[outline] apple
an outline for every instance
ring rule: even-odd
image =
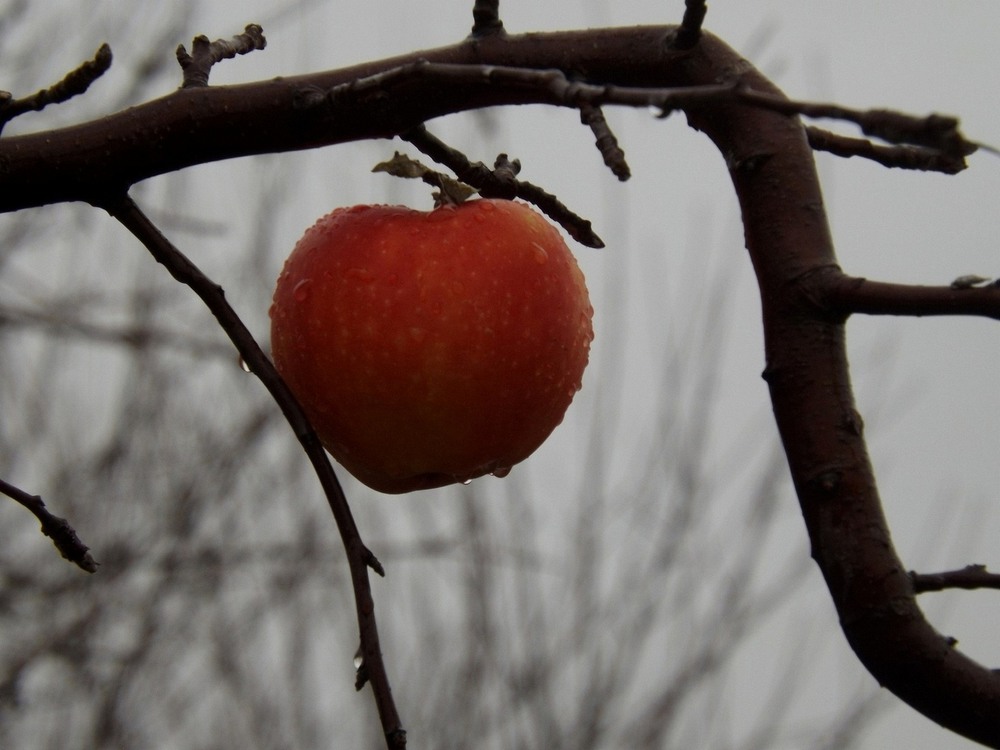
[[[270,312],[273,363],[302,406],[328,452],[361,482],[383,493],[401,493],[467,481],[486,474],[503,476],[534,452],[561,421],[581,383],[593,335],[591,306],[583,274],[556,228],[527,204],[504,200],[480,199],[423,212],[401,206],[363,205],[337,209],[317,221],[298,242],[279,275]]]

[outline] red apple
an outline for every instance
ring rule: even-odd
[[[299,241],[279,274],[271,312],[273,362],[303,407],[327,450],[360,481],[381,492],[400,493],[464,481],[486,474],[503,475],[534,452],[560,422],[580,385],[593,336],[591,307],[583,275],[558,231],[532,207],[512,201],[482,199],[422,212],[399,206],[358,206],[338,209],[318,220]]]

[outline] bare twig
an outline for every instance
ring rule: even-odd
[[[324,102],[330,106],[342,105],[352,97],[361,97],[377,91],[386,91],[422,75],[452,84],[484,82],[492,86],[531,89],[548,94],[545,101],[556,105],[579,108],[584,122],[591,125],[588,114],[604,104],[654,108],[664,117],[678,109],[740,101],[789,115],[838,119],[858,124],[865,133],[892,142],[896,146],[879,146],[862,139],[852,139],[814,128],[809,131],[810,142],[815,147],[842,156],[863,156],[889,166],[955,173],[965,168],[964,158],[980,147],[961,136],[956,119],[937,115],[918,117],[885,110],[858,111],[837,105],[796,101],[748,89],[736,82],[673,88],[652,88],[600,85],[571,79],[561,71],[480,65],[443,64],[420,60],[314,94],[312,105]],[[617,143],[599,140],[611,133],[595,130],[606,163]],[[613,149],[606,154],[603,148]]]
[[[923,147],[906,145],[893,146],[874,143],[866,139],[845,136],[812,126],[807,126],[806,131],[810,144],[814,150],[825,151],[837,156],[847,158],[858,156],[874,161],[886,167],[939,172],[947,174],[955,174],[967,168],[963,157]]]
[[[737,95],[744,101],[782,113],[802,115],[812,118],[826,118],[851,122],[859,126],[865,135],[874,136],[892,144],[920,146],[958,158],[969,156],[980,147],[965,139],[959,130],[957,118],[933,114],[921,117],[884,109],[859,110],[832,104],[795,101],[742,87]]]
[[[144,244],[156,261],[163,265],[176,280],[190,287],[208,307],[234,344],[246,366],[261,380],[281,409],[303,447],[318,476],[337,524],[346,551],[354,589],[364,666],[373,691],[381,720],[390,748],[403,746],[391,738],[405,737],[393,698],[381,652],[373,602],[367,568],[383,576],[385,572],[378,560],[363,543],[344,493],[316,434],[297,401],[253,336],[226,299],[222,288],[210,279],[168,240],[127,195],[108,198],[99,204]]]
[[[631,175],[630,169],[625,158],[624,151],[620,148],[617,138],[611,130],[605,118],[601,108],[585,102],[580,105],[581,122],[589,126],[595,137],[596,144],[606,164],[620,181],[627,181]]]
[[[499,0],[475,0],[473,11],[474,23],[470,36],[475,39],[491,36],[505,35],[502,21],[499,16]]]
[[[15,100],[9,92],[0,92],[0,131],[7,122],[28,111],[38,111],[51,104],[62,103],[86,91],[92,83],[102,76],[110,68],[112,61],[112,52],[110,46],[105,43],[100,46],[93,59],[84,63],[69,73],[59,82],[30,96]]]
[[[685,50],[693,48],[701,38],[701,30],[707,11],[707,3],[703,0],[685,0],[685,12],[680,26],[668,38],[668,44],[672,49]]]
[[[194,38],[192,44],[192,53],[188,53],[184,45],[179,45],[176,51],[176,57],[183,71],[183,81],[182,88],[202,87],[207,86],[211,67],[222,60],[266,48],[266,41],[261,25],[250,24],[245,27],[244,33],[227,40],[220,39],[212,42],[203,34]]]
[[[64,559],[69,560],[88,573],[95,573],[99,565],[90,554],[88,546],[83,543],[67,520],[53,515],[49,512],[40,496],[30,494],[0,479],[0,491],[32,512],[40,522],[42,533],[50,538]]]
[[[943,591],[949,589],[962,589],[971,590],[984,588],[993,589],[1000,589],[1000,574],[988,572],[985,565],[979,564],[973,564],[962,569],[931,574],[921,574],[914,571],[909,572],[916,593]]]
[[[521,166],[515,161],[509,160],[505,154],[499,155],[492,171],[481,162],[472,163],[466,156],[429,133],[425,126],[421,125],[400,135],[402,139],[411,143],[428,156],[452,170],[459,179],[477,188],[482,196],[511,199],[519,197],[536,205],[540,210],[562,226],[576,240],[585,246],[597,248],[604,247],[604,243],[593,231],[590,222],[572,212],[554,196],[535,185],[515,178]]]
[[[857,313],[873,315],[927,316],[972,315],[1000,320],[1000,287],[993,285],[964,288],[956,287],[951,284],[940,286],[909,285],[874,281],[857,277],[842,276],[832,283],[824,283],[822,292],[815,297],[830,313],[846,315]]]

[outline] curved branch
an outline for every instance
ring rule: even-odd
[[[350,568],[359,625],[364,679],[371,682],[379,713],[390,747],[405,747],[405,735],[393,698],[381,652],[368,573],[368,567],[384,576],[381,565],[362,540],[339,482],[316,434],[298,403],[267,357],[226,299],[222,288],[207,277],[163,235],[127,195],[105,199],[101,206],[140,240],[157,262],[161,263],[175,279],[189,286],[203,301],[229,336],[247,367],[262,381],[282,410],[313,466],[325,493],[342,538]]]
[[[795,117],[746,104],[688,109],[689,123],[706,133],[726,156],[741,207],[746,240],[760,288],[765,338],[765,379],[811,541],[811,551],[824,576],[849,643],[873,676],[884,686],[932,720],[984,744],[1000,748],[1000,677],[959,652],[926,621],[916,602],[913,585],[893,547],[864,440],[862,419],[856,410],[849,375],[845,341],[845,315],[826,297],[845,287],[845,278],[837,264],[825,215],[816,168],[803,126]],[[699,59],[689,61],[693,84],[719,80],[738,64],[727,52],[703,43],[698,49]],[[777,103],[783,95],[756,70],[740,72],[741,86]]]

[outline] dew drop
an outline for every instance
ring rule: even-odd
[[[542,265],[546,263],[548,259],[547,251],[539,243],[532,243],[533,256],[536,263]]]
[[[243,372],[247,373],[251,373],[251,369],[249,365],[240,354],[238,357],[238,363]]]
[[[476,204],[480,211],[487,212],[492,212],[496,210],[497,206],[496,204],[490,201],[486,200],[480,200],[476,202]]]
[[[310,295],[311,279],[304,279],[299,281],[293,289],[292,296],[295,301],[301,303],[306,301]]]
[[[360,670],[364,663],[364,659],[362,651],[360,647],[355,654],[353,659],[353,663],[355,670]]]
[[[509,466],[502,466],[496,468],[491,472],[492,476],[499,478],[503,478],[509,475],[513,468]]]
[[[472,478],[466,477],[468,478],[461,479],[460,482],[463,486],[468,486],[473,482]]]

